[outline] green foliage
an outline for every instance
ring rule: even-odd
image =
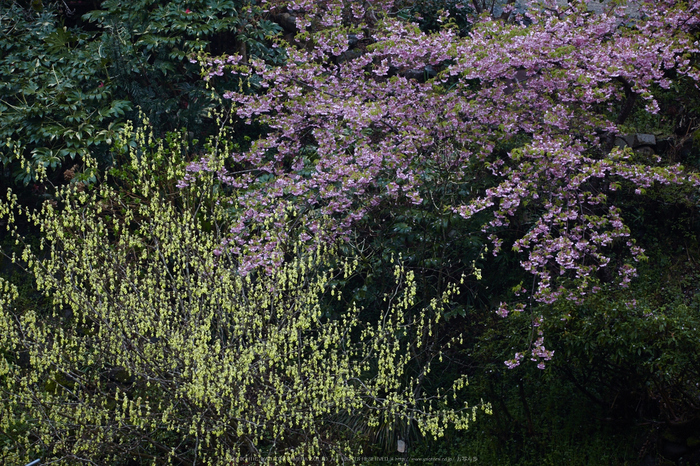
[[[681,163],[694,169],[700,168],[700,106],[700,91],[695,84],[687,78],[674,76],[669,89],[656,89],[654,93],[659,103],[660,111],[655,114],[643,111],[642,105],[638,105],[620,129],[622,134],[646,133],[655,135],[657,140],[657,150],[664,158],[673,163]]]
[[[473,7],[469,2],[457,0],[423,0],[421,1],[414,1],[398,2],[399,10],[398,15],[404,19],[418,23],[422,31],[427,32],[434,32],[439,30],[444,27],[446,22],[459,29],[461,35],[467,34],[471,26],[472,22],[476,20],[476,15]],[[446,20],[440,19],[446,15]]]
[[[132,107],[128,101],[114,98],[115,86],[110,82],[98,44],[92,41],[92,35],[75,28],[68,28],[62,25],[55,8],[47,7],[38,11],[23,8],[15,2],[5,2],[0,15],[0,130],[0,161],[16,181],[25,184],[38,179],[48,171],[58,169],[68,160],[79,160],[91,153],[95,156],[104,155],[122,125],[118,120]]]
[[[100,42],[107,56],[112,79],[117,83],[123,96],[143,110],[159,134],[185,126],[200,136],[212,105],[211,92],[200,79],[199,66],[189,62],[203,52],[216,53],[239,51],[249,56],[275,62],[280,56],[267,44],[281,29],[279,25],[270,21],[261,7],[251,0],[217,0],[177,1],[145,0],[126,2],[108,0],[101,3],[101,9],[89,12],[82,18],[96,24],[101,31]]]
[[[570,310],[554,331],[559,331],[558,346],[567,362],[562,368],[570,379],[601,406],[609,406],[611,416],[618,418],[628,418],[634,416],[650,421],[680,424],[695,418],[700,412],[694,402],[700,395],[697,381],[700,377],[700,343],[697,337],[700,326],[700,292],[697,285],[700,274],[694,261],[677,257],[678,264],[672,266],[657,250],[653,256],[654,264],[645,267],[639,282],[628,292],[610,290],[591,297],[582,307]]]
[[[268,273],[238,274],[234,256],[212,254],[225,238],[227,216],[218,204],[213,174],[174,194],[171,188],[186,174],[182,157],[188,145],[181,135],[171,134],[166,141],[153,140],[141,131],[121,137],[115,148],[131,161],[113,173],[120,190],[103,183],[81,192],[74,184],[61,191],[58,203],[46,202],[36,213],[17,206],[12,194],[0,206],[0,212],[21,243],[15,227],[17,210],[44,230],[38,248],[27,245],[18,258],[36,279],[38,290],[54,304],[50,315],[41,315],[36,309],[16,308],[17,288],[2,278],[0,282],[0,391],[2,398],[0,427],[13,441],[5,445],[5,460],[17,464],[37,458],[67,464],[85,460],[100,464],[123,464],[131,460],[144,464],[228,464],[243,455],[287,465],[296,458],[311,463],[334,464],[361,454],[368,431],[387,424],[414,424],[423,434],[440,437],[449,426],[465,430],[476,411],[451,398],[467,383],[465,377],[456,376],[449,390],[435,393],[422,390],[423,381],[440,346],[425,347],[444,302],[454,297],[454,287],[425,308],[416,310],[414,321],[405,318],[415,305],[415,275],[397,262],[393,268],[394,285],[379,319],[359,321],[359,309],[350,302],[342,315],[323,319],[324,302],[343,299],[332,286],[333,279],[349,277],[357,264],[339,260],[332,247],[321,245],[312,253],[295,249],[288,264]],[[434,356],[418,363],[419,374],[413,374],[415,350]],[[353,427],[341,422],[347,418],[363,419]]]
[[[51,175],[53,184],[63,184],[60,169],[65,170],[91,155],[105,167],[115,162],[108,148],[126,120],[138,118],[138,111],[145,112],[158,135],[184,127],[201,139],[212,132],[211,113],[217,94],[201,80],[200,67],[190,61],[202,52],[245,52],[247,56],[261,58],[274,63],[280,60],[280,54],[268,46],[270,39],[282,30],[280,26],[270,21],[256,1],[240,0],[172,1],[144,0],[136,2],[103,1],[100,9],[85,14],[83,19],[95,25],[66,27],[58,4],[47,4],[39,8],[21,5],[15,1],[3,0],[0,17],[0,161],[14,181],[25,185]]]
[[[465,334],[464,346],[444,356],[452,366],[458,365],[476,381],[468,387],[467,397],[483,397],[493,404],[493,416],[483,417],[466,433],[448,432],[445,439],[426,444],[413,456],[429,456],[420,452],[443,450],[442,457],[477,456],[480,463],[505,465],[556,464],[637,464],[644,455],[665,464],[671,464],[664,446],[668,441],[691,452],[700,433],[697,422],[698,374],[700,346],[697,336],[700,325],[700,299],[697,240],[687,235],[697,229],[669,216],[655,221],[665,234],[663,243],[651,247],[651,238],[658,238],[658,232],[646,239],[650,260],[639,268],[639,277],[627,290],[608,285],[581,304],[561,303],[511,315],[504,319],[474,310],[466,314],[473,331]],[[510,371],[500,362],[519,349],[533,343],[517,335],[525,335],[539,314],[545,315],[542,326],[549,345],[556,353],[543,372],[527,364]],[[646,214],[650,225],[655,214],[651,211]],[[675,230],[668,227],[668,222],[678,224]]]

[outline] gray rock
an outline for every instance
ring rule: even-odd
[[[623,136],[620,138],[616,138],[616,145],[619,139],[622,139],[626,145],[635,148],[643,146],[656,146],[656,139],[655,135],[651,134],[636,133]]]
[[[596,13],[602,13],[603,9],[603,4],[597,1],[592,1],[588,3],[587,7],[588,11]]]
[[[430,65],[428,65],[423,68],[419,68],[411,69],[401,74],[408,79],[414,79],[420,82],[423,82],[436,76],[437,74],[436,70]]]
[[[606,9],[610,7],[611,0],[589,0],[587,4],[587,11],[597,14],[603,13]],[[628,1],[625,7],[625,14],[626,14],[632,17],[639,17],[639,10],[638,5],[636,5],[634,1]],[[569,3],[567,0],[557,0],[557,2],[560,6],[564,6]]]
[[[656,139],[655,135],[651,134],[640,134],[635,135],[635,148],[637,145],[642,146],[656,146]]]
[[[635,153],[644,157],[648,157],[652,156],[656,153],[655,152],[653,148],[649,146],[641,146],[633,150]]]
[[[503,79],[503,81],[506,85],[504,92],[506,95],[510,95],[514,93],[519,87],[527,87],[526,83],[530,77],[528,75],[528,71],[525,69],[519,69],[511,76],[513,77]]]
[[[286,13],[282,13],[275,18],[276,22],[286,31],[292,33],[296,33],[296,17],[290,14],[285,12]]]
[[[362,55],[362,51],[358,49],[354,49],[356,50],[348,50],[340,55],[338,56],[337,61],[338,64],[348,61],[350,61]]]

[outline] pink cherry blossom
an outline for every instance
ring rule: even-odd
[[[637,1],[638,9],[610,8],[597,15],[587,10],[584,0],[570,1],[567,6],[546,0],[547,8],[529,7],[526,18],[512,9],[505,20],[480,17],[465,38],[449,27],[429,35],[390,14],[393,1],[360,2],[341,0],[318,2],[299,0],[287,5],[306,41],[300,45],[280,43],[288,55],[283,67],[236,55],[203,59],[209,81],[228,73],[240,82],[239,88],[225,94],[241,121],[265,124],[270,131],[244,152],[228,154],[231,170],[215,169],[220,180],[236,190],[231,202],[238,214],[225,249],[239,251],[241,273],[282,263],[285,245],[298,238],[308,246],[350,238],[355,224],[378,207],[401,203],[421,206],[429,202],[424,174],[436,169],[449,173],[451,184],[468,184],[475,165],[481,166],[498,181],[491,187],[458,200],[450,209],[466,219],[484,211],[490,214],[482,229],[498,255],[504,246],[498,232],[528,206],[538,206],[530,229],[511,245],[522,257],[521,266],[537,280],[533,298],[544,304],[565,298],[577,301],[597,288],[594,270],[610,266],[610,246],[621,241],[629,250],[628,259],[617,271],[620,285],[627,286],[635,275],[634,263],[643,258],[643,250],[634,244],[619,208],[608,202],[608,194],[629,183],[638,194],[656,184],[700,184],[700,178],[677,165],[640,165],[611,143],[626,115],[608,110],[626,105],[637,95],[647,112],[658,112],[653,87],[669,88],[672,73],[700,82],[700,74],[687,57],[700,51],[690,32],[700,24],[700,3],[691,1],[689,6],[671,0]],[[371,42],[364,51],[347,59],[349,31],[355,31]],[[538,339],[530,352],[539,365],[553,356]],[[204,159],[191,165],[182,187],[203,171],[213,170]],[[430,65],[438,75],[426,81],[407,78],[409,70],[423,70]],[[505,156],[494,151],[499,143],[517,138],[525,141]],[[251,93],[247,83],[254,75],[258,93]],[[523,357],[519,352],[507,367],[516,367]],[[509,307],[503,303],[496,312],[505,318]],[[255,228],[262,223],[275,226],[273,231]]]

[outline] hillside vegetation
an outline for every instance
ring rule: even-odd
[[[282,2],[246,0],[0,1],[0,434],[2,463],[23,464],[329,464],[700,464],[700,195],[700,2],[678,0],[586,2],[339,0]]]

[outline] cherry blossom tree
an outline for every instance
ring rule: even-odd
[[[238,83],[237,90],[225,94],[238,118],[266,125],[267,133],[244,151],[225,146],[226,165],[206,159],[191,165],[182,185],[188,184],[201,171],[217,171],[220,180],[236,191],[229,201],[237,217],[229,237],[216,252],[236,254],[243,274],[257,267],[277,267],[283,262],[286,245],[300,239],[311,247],[322,233],[328,241],[348,239],[355,224],[381,206],[400,202],[423,205],[430,190],[422,173],[438,169],[449,172],[449,182],[466,186],[486,174],[497,182],[462,199],[448,208],[467,219],[482,211],[491,213],[482,230],[490,239],[494,256],[504,247],[499,232],[524,209],[534,217],[531,228],[510,246],[522,255],[521,265],[535,279],[529,302],[551,303],[561,298],[577,300],[598,287],[597,269],[615,266],[620,285],[626,286],[635,274],[634,263],[645,255],[633,241],[620,208],[608,202],[610,193],[629,185],[639,195],[654,184],[700,184],[698,176],[659,158],[652,163],[612,143],[621,126],[639,104],[652,114],[659,110],[654,91],[669,87],[673,76],[699,81],[700,74],[692,58],[699,48],[692,35],[700,24],[700,2],[666,1],[608,2],[601,12],[590,11],[586,1],[531,1],[525,11],[508,2],[499,18],[479,16],[467,37],[461,37],[446,11],[440,19],[445,26],[436,33],[423,33],[416,24],[397,18],[393,1],[299,0],[288,5],[299,31],[292,43],[280,42],[288,58],[281,68],[239,56],[199,57],[207,70],[206,80],[226,75]],[[540,335],[529,351],[540,366],[551,356]],[[625,246],[629,258],[620,265],[610,264],[612,246]],[[503,316],[526,305],[503,303],[497,312]],[[516,145],[504,156],[497,148],[505,141]],[[275,224],[274,232],[257,233],[259,224]],[[279,221],[290,208],[297,213],[293,222]],[[507,365],[515,367],[523,357],[520,353]]]

